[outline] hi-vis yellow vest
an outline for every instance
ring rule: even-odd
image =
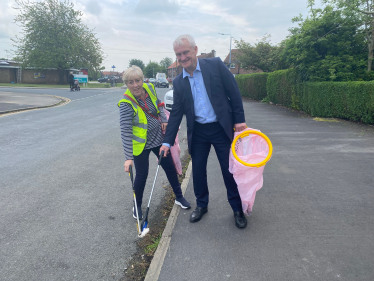
[[[131,105],[134,111],[134,114],[132,122],[132,131],[133,155],[136,156],[140,155],[144,149],[146,143],[147,137],[147,120],[146,116],[144,112],[136,102],[134,102],[125,95],[127,95],[135,101],[137,100],[131,93],[128,88],[124,95],[124,98],[117,103],[120,108],[121,102],[125,102]],[[154,88],[153,84],[149,84],[143,83],[143,87],[147,92],[152,101],[152,102],[157,110],[157,114],[161,113],[158,108],[156,103],[157,99]]]

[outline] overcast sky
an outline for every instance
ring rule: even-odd
[[[158,62],[166,56],[175,59],[172,47],[173,40],[179,35],[187,33],[194,37],[200,53],[216,50],[218,56],[224,59],[229,52],[230,42],[230,36],[222,36],[217,33],[231,33],[234,38],[241,38],[250,43],[254,43],[266,33],[271,34],[273,43],[278,43],[288,35],[288,28],[296,25],[291,23],[291,19],[301,13],[306,16],[308,12],[306,0],[166,0],[73,0],[76,9],[80,10],[84,13],[83,22],[90,28],[94,28],[101,43],[106,56],[103,65],[110,71],[112,65],[116,65],[116,71],[123,71],[128,67],[130,58],[142,59],[146,65],[150,60]],[[19,33],[20,28],[12,22],[17,11],[11,8],[17,5],[14,0],[0,0],[0,57],[7,57],[6,51],[13,48],[10,39]],[[235,48],[234,39],[231,48]]]

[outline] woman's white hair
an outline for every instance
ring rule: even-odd
[[[173,44],[173,48],[177,46],[180,46],[184,44],[185,43],[181,40],[187,40],[190,45],[192,48],[196,46],[195,40],[194,39],[191,35],[187,34],[183,34],[185,35],[181,35],[177,38],[175,40]]]
[[[144,75],[140,67],[136,66],[137,65],[133,65],[127,69],[124,73],[123,76],[123,80],[126,85],[127,85],[129,80],[136,78],[140,78],[143,82],[144,78]]]

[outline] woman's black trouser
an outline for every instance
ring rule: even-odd
[[[134,157],[134,163],[136,171],[134,186],[136,197],[138,207],[142,205],[142,199],[147,178],[149,169],[149,155],[151,151],[159,158],[159,151],[161,146],[145,150],[139,155]],[[170,153],[168,153],[167,157],[164,157],[161,162],[161,166],[164,170],[169,181],[171,185],[175,195],[177,198],[182,196],[182,191],[179,182],[175,167]],[[154,163],[157,164],[156,159],[154,159]]]

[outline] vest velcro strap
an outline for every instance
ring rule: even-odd
[[[141,138],[134,135],[132,136],[133,140],[134,140],[140,143],[145,143],[146,141],[146,140]]]

